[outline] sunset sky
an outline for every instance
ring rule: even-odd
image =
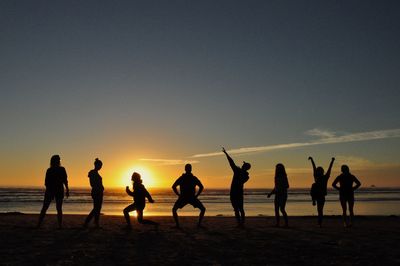
[[[182,172],[186,162],[193,162],[193,171],[208,188],[229,188],[232,173],[220,147],[225,146],[239,166],[244,159],[252,164],[247,188],[272,187],[274,167],[279,161],[286,166],[291,187],[310,187],[313,173],[307,156],[313,156],[317,164],[327,168],[331,157],[337,157],[332,176],[339,174],[341,164],[346,163],[365,186],[400,186],[400,1],[103,1],[18,1],[0,0],[0,142],[0,186],[42,186],[51,155],[59,154],[67,171],[71,187],[89,186],[87,174],[97,156],[104,164],[101,174],[106,187],[129,185],[131,171],[143,172],[145,185],[152,187],[169,187]]]

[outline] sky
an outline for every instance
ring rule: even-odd
[[[0,144],[0,186],[42,186],[51,155],[59,154],[67,171],[71,187],[89,187],[87,174],[98,156],[104,163],[101,173],[105,187],[124,187],[130,183],[130,175],[134,171],[141,173],[147,187],[169,187],[183,172],[184,164],[192,163],[194,173],[207,188],[230,188],[232,173],[220,147],[225,147],[239,166],[245,161],[252,163],[247,188],[272,188],[275,164],[285,164],[291,187],[310,187],[313,181],[311,165],[307,158],[313,156],[317,164],[327,168],[332,157],[336,158],[332,176],[340,175],[340,164],[346,164],[365,186],[400,187],[400,84],[400,3],[395,1],[102,1],[19,1],[4,0],[0,2]]]

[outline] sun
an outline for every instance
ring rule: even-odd
[[[126,170],[122,177],[122,184],[126,186],[126,185],[131,184],[131,177],[134,171],[140,174],[143,181],[143,184],[147,187],[152,187],[156,186],[156,182],[153,175],[152,171],[145,167],[141,166],[132,166],[134,167],[130,167],[127,171]]]

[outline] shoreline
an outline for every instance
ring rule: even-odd
[[[383,218],[399,218],[400,215],[394,214],[387,215],[355,215],[355,219],[360,218],[369,218],[367,217],[376,218],[378,217]],[[27,213],[21,212],[15,211],[17,212],[0,212],[0,216],[11,216],[15,215],[38,216],[40,212],[34,213]],[[261,214],[259,215],[246,215],[246,218],[273,218],[276,216],[270,215],[265,215]],[[233,218],[235,215],[228,215],[216,214],[218,215],[207,216],[207,215],[203,218],[206,219],[207,217],[214,218]],[[288,215],[290,219],[291,218],[316,218],[318,215],[296,215],[292,216]],[[122,217],[124,214],[119,215],[107,214],[100,213],[101,217]],[[171,215],[145,215],[145,217],[159,217],[161,218],[172,217],[172,212]],[[78,216],[85,217],[88,215],[79,213],[74,214],[69,213],[67,214],[63,214],[63,216]],[[342,217],[342,215],[337,214],[335,215],[324,215],[324,219],[326,218],[328,219],[333,218]],[[199,215],[180,215],[180,217],[196,218]],[[52,216],[56,217],[57,214],[53,213],[49,213],[45,216]],[[130,213],[131,217],[135,217]]]

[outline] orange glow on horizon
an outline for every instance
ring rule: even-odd
[[[131,182],[131,177],[134,171],[140,174],[142,180],[145,187],[159,187],[159,184],[157,184],[157,181],[154,176],[153,171],[146,167],[138,165],[135,166],[131,167],[127,170],[124,171],[120,179],[115,182],[117,182],[116,186],[127,186],[127,185],[131,186],[132,180]]]

